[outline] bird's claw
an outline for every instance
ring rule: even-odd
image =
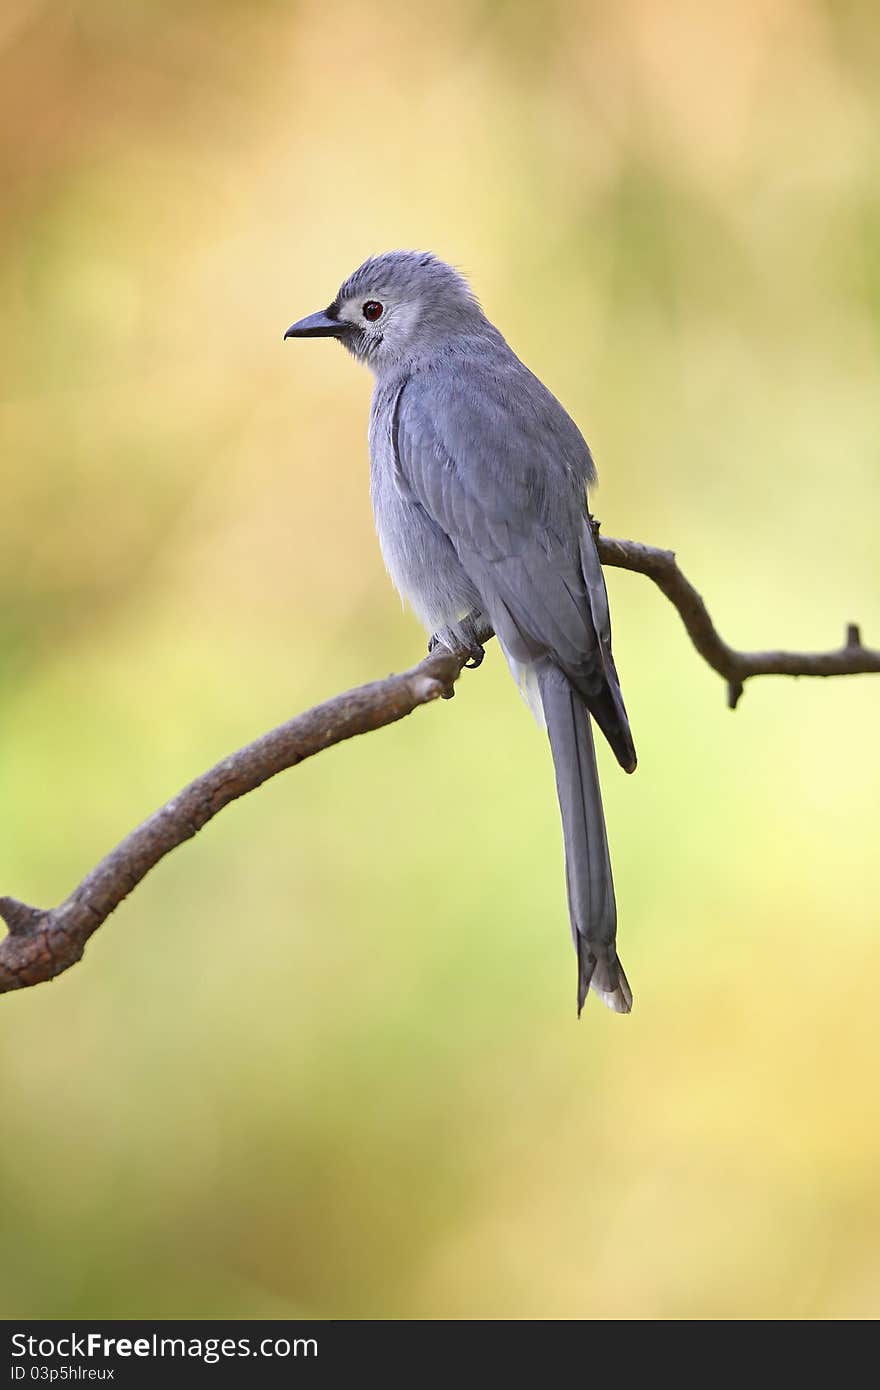
[[[461,631],[454,634],[448,631],[431,635],[428,644],[428,654],[432,653],[439,647],[444,647],[459,658],[466,654],[468,658],[462,663],[465,669],[476,669],[482,662],[486,651],[473,631],[469,630],[469,625],[463,622]]]

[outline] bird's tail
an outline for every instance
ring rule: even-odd
[[[578,694],[560,669],[548,661],[539,667],[537,675],[553,758],[562,821],[571,930],[578,957],[578,1014],[591,988],[613,1012],[629,1013],[633,996],[616,952],[616,905],[590,716]]]

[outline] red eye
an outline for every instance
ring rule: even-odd
[[[371,322],[377,321],[381,316],[383,312],[383,305],[377,301],[371,300],[363,304],[362,311],[364,318]]]

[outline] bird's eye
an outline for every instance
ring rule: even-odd
[[[362,311],[364,318],[370,322],[375,322],[380,318],[383,312],[383,305],[377,301],[371,300],[364,303],[362,307]]]

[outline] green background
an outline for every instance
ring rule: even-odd
[[[462,267],[511,343],[569,407],[593,445],[603,484],[593,503],[607,533],[674,547],[728,640],[740,646],[836,647],[851,619],[880,642],[878,404],[880,377],[880,22],[874,4],[752,0],[741,3],[237,3],[4,0],[0,29],[0,469],[0,890],[46,907],[58,901],[117,839],[206,765],[314,701],[417,660],[424,637],[385,579],[369,513],[365,443],[370,377],[331,343],[281,344],[286,324],[323,304],[365,255],[396,246],[430,248]],[[550,756],[494,649],[453,700],[311,761],[244,800],[154,871],[59,981],[0,999],[0,1313],[7,1317],[281,1316],[562,1318],[873,1317],[880,1311],[878,825],[880,782],[877,679],[753,682],[735,715],[668,604],[643,577],[609,572],[616,652],[641,762],[632,780],[600,753],[619,899],[621,951],[637,1000],[629,1019],[590,1003],[579,1025]]]

